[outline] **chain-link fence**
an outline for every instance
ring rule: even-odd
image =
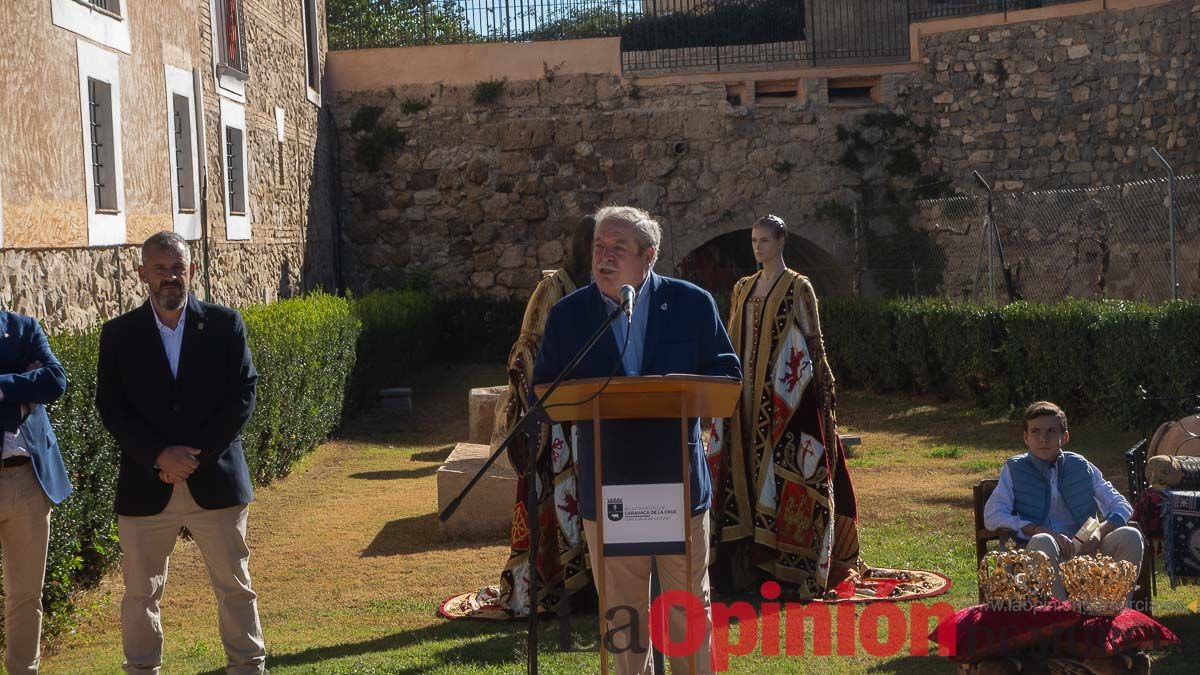
[[[938,293],[952,298],[1003,302],[1017,298],[1039,302],[1051,302],[1066,298],[1113,298],[1154,302],[1200,296],[1200,175],[1176,178],[1173,202],[1169,179],[1146,180],[1110,186],[1026,192],[993,193],[990,211],[987,195],[918,201],[919,228],[929,234],[943,262],[942,278]],[[1177,221],[1172,228],[1172,207]]]

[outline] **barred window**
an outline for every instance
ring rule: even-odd
[[[246,57],[243,4],[242,0],[219,0],[219,18],[218,27],[220,31],[220,64],[226,70],[244,76],[248,76],[248,65]]]
[[[92,6],[97,9],[99,9],[116,16],[121,16],[121,0],[75,0]]]
[[[179,211],[183,213],[191,213],[195,211],[195,178],[193,172],[193,137],[190,112],[191,102],[187,97],[179,94],[172,94],[172,107],[175,147],[174,159],[176,190],[177,190]]]
[[[108,82],[89,77],[87,81],[90,134],[90,160],[93,168],[92,179],[95,202],[95,212],[100,213],[118,213],[112,93],[111,86]]]
[[[226,126],[226,160],[228,181],[227,192],[229,214],[239,216],[244,216],[246,212],[244,148],[243,138],[244,130],[231,126]]]
[[[305,34],[305,48],[307,83],[308,87],[319,94],[321,89],[319,42],[319,26],[317,12],[318,12],[316,0],[303,0],[303,14]]]

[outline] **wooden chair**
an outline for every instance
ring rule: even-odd
[[[985,479],[973,487],[973,497],[976,555],[976,570],[988,551],[988,543],[995,540],[998,545],[1014,537],[1014,533],[1007,529],[989,530],[984,525],[984,508],[988,499],[998,484],[998,479]],[[1133,607],[1151,616],[1151,591],[1154,560],[1151,542],[1144,536],[1145,548],[1137,586],[1131,598]],[[1130,521],[1128,525],[1141,529],[1136,521]],[[984,602],[982,588],[979,592],[979,603]]]

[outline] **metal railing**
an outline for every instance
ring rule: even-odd
[[[911,0],[910,16],[913,21],[990,13],[1004,13],[1053,5],[1079,2],[1082,0]]]
[[[916,20],[1016,10],[1080,0],[364,0],[329,9],[328,26],[330,50],[488,42],[522,42],[620,36],[623,64],[626,69],[645,70],[703,67],[719,69],[730,64],[793,62],[812,65],[902,62],[909,58],[909,25]]]

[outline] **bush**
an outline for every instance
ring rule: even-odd
[[[421,280],[414,280],[401,289],[374,292],[354,300],[354,310],[364,325],[358,344],[359,366],[354,373],[350,407],[372,406],[381,387],[408,385],[407,377],[415,370],[431,362],[483,362],[504,363],[517,336],[524,313],[525,299],[500,299],[466,296],[451,296],[434,299]]]
[[[1120,301],[1066,301],[1052,305],[1017,303],[998,308],[932,299],[864,300],[831,298],[821,303],[821,319],[830,363],[841,385],[863,386],[872,390],[939,394],[945,397],[972,397],[977,404],[1007,413],[1019,411],[1034,400],[1049,399],[1063,405],[1072,417],[1098,416],[1126,428],[1145,426],[1188,413],[1186,401],[1157,410],[1139,399],[1137,388],[1143,385],[1159,395],[1180,395],[1200,390],[1200,342],[1193,337],[1200,332],[1200,304],[1184,302],[1150,305]]]
[[[359,367],[354,370],[351,406],[356,408],[374,402],[378,388],[404,384],[403,378],[418,366],[429,361],[444,330],[436,328],[433,300],[427,290],[402,289],[375,292],[356,299],[353,304],[354,311],[363,325],[358,341]]]
[[[242,436],[254,483],[263,484],[287,474],[296,461],[309,452],[337,426],[341,418],[344,393],[355,356],[353,348],[360,328],[348,301],[321,293],[264,306],[250,307],[244,313],[250,346],[259,376],[256,409]],[[53,511],[44,596],[46,636],[60,634],[72,624],[76,615],[70,601],[74,592],[95,582],[119,557],[114,505],[119,449],[102,424],[94,404],[99,338],[99,327],[85,332],[50,336],[51,348],[67,370],[68,392],[48,409],[75,492]]]
[[[446,361],[506,362],[512,346],[518,336],[528,297],[499,299],[465,296],[439,298],[435,310],[439,336],[433,355],[437,360]]]
[[[249,308],[244,312],[250,348],[259,373],[256,410],[243,433],[247,458],[254,483],[265,484],[287,475],[298,460],[311,451],[340,424],[351,372],[356,362],[356,343],[361,327],[349,301],[331,295],[317,294]]]

